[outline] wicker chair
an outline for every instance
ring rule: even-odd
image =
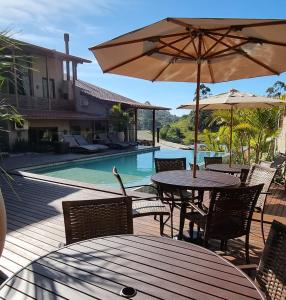
[[[233,188],[217,188],[212,191],[209,208],[205,210],[194,204],[190,204],[193,209],[191,212],[187,212],[185,217],[190,220],[190,235],[192,239],[194,223],[198,225],[198,233],[202,227],[203,231],[203,245],[207,247],[209,239],[216,239],[221,240],[221,249],[226,248],[227,240],[246,235],[245,242],[246,260],[249,264],[249,236],[252,214],[257,200],[264,184],[254,186]]]
[[[158,190],[162,202],[168,204],[170,209],[171,227],[171,235],[173,239],[173,212],[175,207],[180,209],[183,201],[188,202],[197,199],[195,196],[193,191],[181,190],[177,190],[171,189],[167,186],[159,185]],[[156,173],[160,172],[178,170],[186,170],[186,158],[155,158],[155,167]]]
[[[66,244],[69,244],[92,238],[110,235],[127,234],[133,234],[132,205],[132,201],[130,197],[121,197],[118,198],[72,201],[63,201],[62,203],[64,218],[66,238]]]
[[[204,157],[205,168],[207,168],[208,165],[213,164],[222,164],[222,157]]]
[[[256,265],[252,265],[240,266],[242,270],[252,277],[266,296],[266,299],[271,300],[286,300],[286,274],[285,270],[286,266],[286,225],[285,225],[274,220],[272,223],[271,227],[258,267]],[[255,272],[249,272],[255,270]]]
[[[245,182],[245,185],[252,186],[250,185],[264,184],[262,191],[257,201],[255,206],[255,210],[259,212],[258,213],[254,213],[253,219],[254,221],[258,221],[261,223],[261,227],[262,237],[265,244],[264,226],[265,220],[264,222],[265,205],[267,197],[269,193],[269,189],[274,178],[276,173],[276,169],[256,164],[253,164],[250,169],[248,173],[248,175]],[[260,216],[259,217],[256,215],[260,214]],[[266,222],[270,224],[272,223],[270,222]]]
[[[132,208],[133,218],[153,215],[155,216],[159,215],[160,217],[160,234],[163,235],[164,227],[165,224],[169,218],[167,218],[164,222],[163,217],[164,215],[169,217],[170,215],[169,211],[162,202],[157,196],[150,196],[152,197],[138,198],[133,198],[132,204]],[[120,175],[117,170],[116,167],[113,167],[113,173],[117,180],[120,186],[121,190],[123,196],[127,196],[126,188],[127,189],[128,188],[141,187],[145,185],[126,187],[124,186]],[[157,191],[156,187],[149,185],[147,186],[151,188],[153,188]]]

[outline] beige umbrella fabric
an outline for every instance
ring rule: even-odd
[[[250,93],[246,93],[240,92],[235,89],[233,89],[228,92],[209,97],[205,99],[199,101],[199,110],[224,110],[226,109],[231,111],[230,137],[229,151],[230,151],[229,165],[231,166],[232,160],[232,140],[233,118],[233,109],[251,109],[266,108],[280,107],[285,106],[286,102],[282,100],[259,96]],[[196,109],[196,102],[195,101],[180,105],[177,109]]]
[[[118,37],[109,41],[90,48],[97,59],[104,73],[111,73],[155,81],[192,82],[197,82],[196,95],[196,102],[199,103],[199,90],[200,82],[211,83],[276,74],[280,74],[286,70],[286,20],[232,19],[201,19],[179,18],[167,18],[158,22]],[[195,117],[194,163],[196,163],[197,149],[198,109],[197,106]],[[196,168],[193,173],[195,177]]]

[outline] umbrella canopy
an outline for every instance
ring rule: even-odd
[[[199,105],[199,110],[221,110],[235,108],[246,109],[267,108],[271,108],[285,105],[286,101],[260,96],[254,94],[241,92],[235,89],[233,89],[228,92],[209,97],[204,99],[200,100]],[[180,105],[178,109],[196,109],[196,102],[192,100],[192,102]]]
[[[225,110],[223,109],[231,110],[230,136],[230,143],[229,147],[230,155],[229,163],[231,167],[232,157],[232,140],[233,118],[233,109],[243,109],[272,108],[274,107],[285,106],[286,102],[282,100],[259,96],[252,94],[239,92],[237,89],[233,89],[228,92],[209,97],[199,101],[199,109],[202,110]],[[185,104],[179,106],[178,109],[196,109],[196,102],[193,102]]]
[[[154,81],[193,82],[197,82],[196,95],[196,102],[199,103],[199,90],[200,82],[211,83],[268,75],[279,74],[286,70],[286,20],[214,19],[168,18],[126,34],[104,43],[90,48],[94,54],[104,72],[134,77]],[[198,116],[199,107],[196,107],[195,124],[194,163],[196,163]],[[197,168],[194,168],[194,177]]]

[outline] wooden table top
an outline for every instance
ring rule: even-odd
[[[174,171],[166,171],[157,173],[152,176],[151,179],[154,183],[161,184],[179,189],[185,189],[208,190],[212,190],[213,188],[224,187],[230,187],[240,185],[240,179],[229,174],[219,173],[207,171],[200,171],[200,170],[196,172],[196,178],[193,178],[191,170],[176,170]]]
[[[50,253],[28,265],[1,286],[0,299],[74,299],[78,300],[105,299],[124,299],[120,295],[121,289],[126,286],[133,287],[138,293],[131,299],[201,299],[205,300],[214,299],[237,299],[241,300],[252,299],[264,299],[262,295],[251,280],[232,264],[211,251],[196,245],[167,238],[148,236],[123,235],[99,238],[73,244]]]
[[[209,170],[213,171],[226,173],[233,174],[240,174],[242,169],[246,169],[249,170],[250,168],[250,166],[248,165],[236,164],[232,164],[230,167],[229,164],[210,164],[206,166],[206,169]]]

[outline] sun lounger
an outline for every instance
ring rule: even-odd
[[[107,148],[98,147],[98,145],[79,145],[79,144],[74,137],[75,136],[69,135],[64,135],[63,138],[64,142],[70,143],[69,144],[69,146],[70,148],[79,152],[90,153],[94,153],[102,151],[106,149],[108,149],[108,147],[104,146]]]
[[[108,141],[107,146],[108,144],[109,143],[111,147],[122,149],[127,148],[131,146],[129,143],[121,142],[118,138],[117,136],[113,135],[109,135],[107,138],[107,143]]]
[[[109,147],[105,145],[99,144],[89,144],[83,136],[79,135],[73,135],[73,136],[78,144],[81,146],[87,147],[93,149],[98,149],[99,151],[103,151],[109,149]]]

